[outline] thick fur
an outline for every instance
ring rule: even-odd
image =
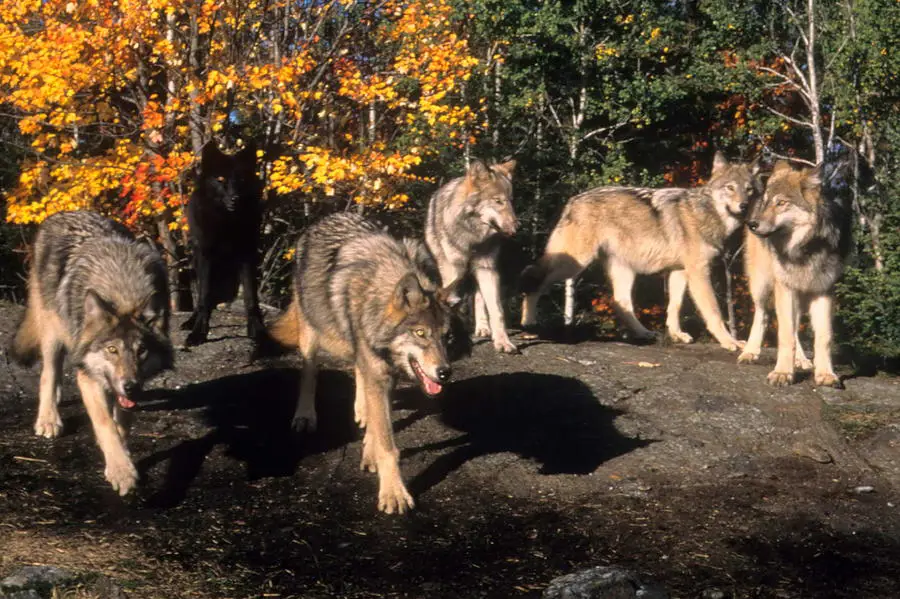
[[[439,392],[452,373],[443,340],[449,329],[449,305],[458,300],[451,287],[439,289],[432,258],[422,243],[408,240],[398,241],[376,224],[357,215],[348,213],[329,216],[308,229],[296,244],[293,302],[272,328],[271,336],[282,344],[298,347],[304,358],[303,379],[293,423],[294,429],[311,431],[316,429],[315,391],[318,353],[322,351],[354,364],[356,386],[355,419],[365,431],[361,468],[379,473],[378,508],[386,513],[401,513],[415,505],[400,476],[399,451],[394,442],[391,418],[390,395],[400,372],[416,382],[431,396]]]
[[[187,209],[194,266],[197,279],[197,299],[193,314],[181,327],[190,331],[185,344],[191,346],[207,341],[211,311],[219,303],[233,300],[241,283],[247,316],[247,334],[259,345],[268,341],[258,301],[257,284],[258,250],[262,212],[261,197],[262,187],[256,171],[256,152],[253,144],[231,156],[222,153],[214,142],[210,142],[203,149],[196,188],[191,197]]]
[[[839,387],[841,383],[833,371],[831,358],[833,296],[834,286],[841,276],[850,244],[850,220],[846,210],[837,202],[823,196],[820,169],[793,170],[787,162],[778,161],[766,186],[765,195],[752,208],[747,220],[745,263],[755,310],[750,336],[738,362],[753,362],[758,359],[766,323],[765,303],[773,288],[778,326],[778,354],[776,366],[768,376],[768,382],[776,387],[793,383],[795,368],[814,368],[814,384]],[[809,304],[810,319],[815,335],[813,364],[809,362],[802,349],[797,333],[801,303]]]
[[[760,187],[755,164],[731,164],[717,151],[714,161],[712,175],[707,185],[691,189],[658,189],[615,187],[600,187],[571,198],[549,239],[543,257],[522,272],[520,289],[526,294],[522,310],[522,326],[532,326],[536,323],[538,298],[552,283],[576,277],[596,259],[602,257],[613,288],[614,304],[618,317],[637,338],[648,339],[656,336],[640,323],[634,313],[632,289],[636,275],[669,271],[668,335],[676,342],[690,343],[693,339],[681,329],[679,317],[685,290],[689,291],[710,332],[724,348],[734,352],[742,345],[726,329],[711,281],[711,262],[720,253],[727,238],[740,226],[744,212]]]
[[[67,352],[76,372],[76,380],[106,462],[105,474],[114,489],[124,496],[137,483],[137,474],[125,442],[127,432],[123,410],[133,406],[145,381],[159,371],[172,366],[172,348],[168,338],[169,314],[166,269],[161,257],[149,243],[138,242],[125,227],[93,212],[79,211],[55,214],[44,221],[37,234],[29,276],[28,303],[23,321],[16,334],[11,351],[13,358],[28,365],[39,355],[43,359],[35,434],[50,438],[57,437],[63,425],[58,410],[61,392],[61,369]]]
[[[515,162],[511,161],[498,165],[488,166],[480,162],[474,162],[463,177],[456,178],[439,189],[431,198],[426,218],[425,237],[429,249],[434,256],[444,283],[460,280],[468,274],[474,275],[477,285],[475,297],[475,336],[492,337],[495,348],[500,352],[517,353],[517,348],[509,339],[506,329],[501,297],[497,258],[500,248],[501,236],[512,236],[517,230],[517,221],[512,204],[512,178]]]

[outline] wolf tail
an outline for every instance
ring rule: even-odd
[[[9,352],[13,360],[25,366],[31,366],[38,359],[41,338],[40,331],[40,324],[35,310],[30,301],[28,306],[16,333]]]
[[[299,348],[300,320],[301,317],[299,303],[299,299],[295,293],[292,301],[287,309],[275,322],[269,329],[269,334],[273,340],[284,347],[293,348]]]

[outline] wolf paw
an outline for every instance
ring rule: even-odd
[[[298,433],[305,433],[309,434],[314,433],[317,429],[317,418],[315,414],[299,414],[294,416],[292,423],[292,429]]]
[[[520,352],[517,346],[507,339],[505,340],[494,340],[494,349],[500,353],[513,354],[519,354]]]
[[[815,374],[814,381],[817,386],[825,386],[842,389],[843,385],[839,377],[832,372],[828,371],[824,372],[819,372]]]
[[[413,508],[415,504],[411,496],[399,478],[396,480],[386,481],[381,485],[378,498],[378,509],[387,514],[403,514],[409,509]]]
[[[490,327],[485,325],[480,325],[482,326],[477,326],[474,332],[473,337],[477,339],[482,338],[491,338],[491,331]]]
[[[767,376],[767,383],[776,387],[784,387],[793,384],[794,380],[794,372],[785,372],[771,371]]]
[[[805,370],[809,370],[813,368],[813,364],[811,360],[804,356],[800,355],[795,357],[794,364],[797,369]]]
[[[745,349],[737,358],[737,362],[741,364],[752,364],[758,362],[760,357],[760,353]]]
[[[58,414],[48,417],[42,417],[37,420],[34,430],[36,435],[50,439],[58,437],[62,428],[62,421]]]
[[[105,470],[105,475],[106,479],[111,485],[114,490],[118,492],[121,497],[127,494],[135,487],[138,479],[138,475],[136,469],[129,459],[125,458],[120,461],[116,460],[108,463]]]
[[[721,342],[720,341],[720,346],[730,352],[738,351],[739,349],[743,349],[746,342],[733,339],[731,339]]]
[[[199,331],[193,330],[186,338],[185,342],[185,346],[189,347],[201,345],[207,341],[207,334]]]
[[[693,342],[693,337],[690,335],[682,331],[670,331],[669,335],[672,340],[677,343],[689,344]]]

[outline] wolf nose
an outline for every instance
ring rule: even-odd
[[[758,228],[759,224],[757,221],[749,221],[747,224],[748,228],[752,231],[754,231]]]
[[[444,366],[438,368],[436,372],[438,378],[441,383],[446,383],[451,377],[452,373],[452,369],[448,366]]]
[[[749,202],[745,201],[739,204],[739,208],[741,212],[746,212],[747,209],[749,205]]]
[[[131,396],[138,391],[140,387],[137,382],[133,381],[128,381],[123,384],[123,389],[126,395],[130,397]]]

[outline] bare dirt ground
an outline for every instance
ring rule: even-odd
[[[397,393],[394,418],[404,475],[419,506],[402,518],[376,512],[376,476],[358,471],[361,435],[352,424],[353,380],[339,369],[322,372],[318,394],[320,432],[310,438],[292,436],[288,426],[299,382],[295,358],[250,364],[240,314],[215,313],[211,343],[177,355],[177,369],[156,379],[137,415],[130,446],[143,478],[138,494],[121,500],[103,479],[101,457],[70,377],[65,381],[64,435],[53,442],[31,435],[39,370],[0,364],[0,576],[25,563],[52,564],[110,576],[133,597],[536,597],[553,577],[596,565],[615,564],[639,571],[667,587],[673,597],[697,597],[716,588],[727,597],[900,597],[900,379],[888,376],[860,377],[844,366],[846,390],[815,390],[808,379],[784,391],[765,385],[771,352],[760,366],[736,366],[735,357],[714,345],[636,346],[618,342],[524,342],[521,356],[497,356],[487,343],[476,346],[472,356],[457,363],[455,381],[438,400],[428,400],[415,388],[403,388]],[[20,314],[20,307],[0,303],[0,335],[5,346]]]

